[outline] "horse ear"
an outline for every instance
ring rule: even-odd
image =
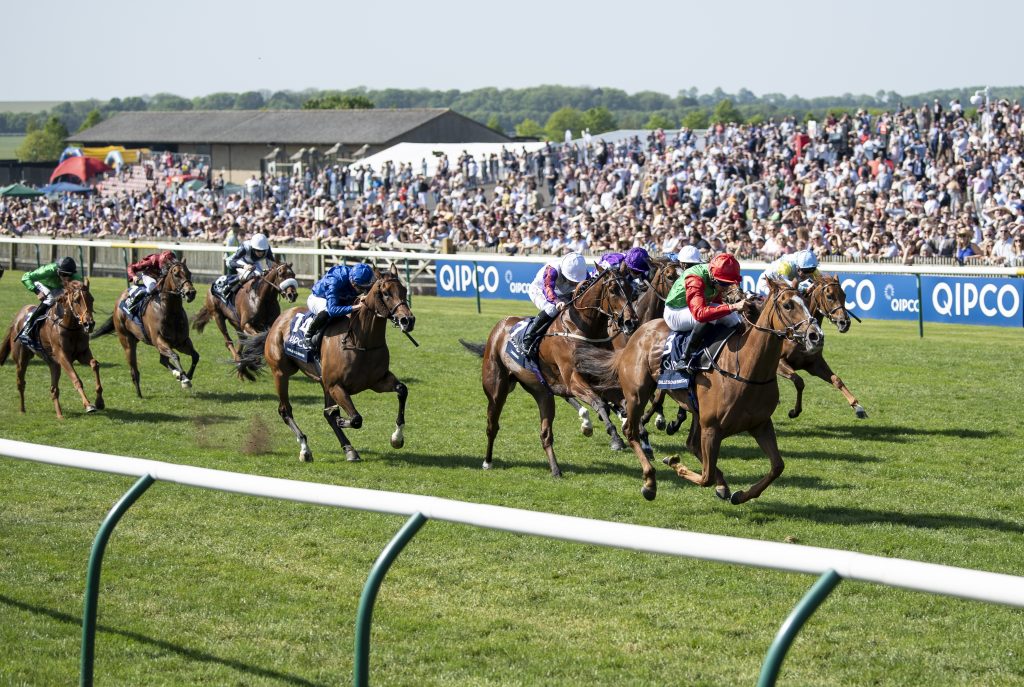
[[[390,273],[397,276],[398,275],[398,271],[397,266],[396,264],[392,262],[391,265],[390,269]]]
[[[599,263],[595,265],[597,270],[597,273],[600,274],[606,271],[604,267],[600,264]]]
[[[182,265],[186,265],[187,263],[187,258],[182,258],[181,263]]]
[[[90,284],[90,282],[89,277],[85,277],[84,282],[84,286],[86,290],[89,290]]]

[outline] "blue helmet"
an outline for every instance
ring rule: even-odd
[[[374,280],[374,271],[370,266],[364,263],[359,263],[349,268],[349,279],[351,283],[357,290],[364,291],[368,289]]]
[[[794,254],[794,263],[799,270],[808,271],[815,270],[818,266],[818,259],[814,252],[810,250],[803,250]]]

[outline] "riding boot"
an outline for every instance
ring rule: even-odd
[[[44,300],[31,313],[25,323],[17,338],[25,345],[32,349],[36,349],[36,344],[32,337],[32,331],[38,321],[44,317],[50,306]]]
[[[553,316],[549,315],[544,311],[541,311],[532,321],[523,336],[522,344],[528,358],[535,359],[539,349],[539,344],[544,332],[553,320]]]
[[[310,348],[314,350],[319,350],[322,340],[324,330],[330,318],[329,313],[325,310],[317,314],[308,327],[306,335]]]
[[[677,367],[678,370],[693,374],[702,350],[701,345],[707,329],[711,327],[710,323],[701,322],[697,322],[694,327],[682,353],[682,358]]]

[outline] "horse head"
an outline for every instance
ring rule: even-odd
[[[297,293],[298,283],[291,263],[286,263],[282,262],[275,265],[263,278],[268,281],[287,299],[289,303],[294,303],[297,298]]]
[[[783,283],[769,280],[769,292],[766,302],[754,327],[771,333],[780,338],[788,339],[802,344],[806,352],[813,353],[820,351],[824,343],[824,336],[816,320],[811,314],[797,290]]]
[[[373,313],[377,317],[388,319],[404,332],[408,333],[413,331],[416,319],[407,300],[407,289],[399,277],[396,266],[392,265],[390,270],[381,272],[375,270],[376,278],[366,297],[365,304]]]
[[[617,267],[609,269],[598,268],[597,274],[580,283],[576,288],[571,302],[575,309],[587,318],[588,311],[595,311],[606,317],[627,336],[636,330],[641,323],[634,306],[635,292],[631,276],[628,272],[624,262]]]
[[[654,273],[650,280],[651,287],[662,301],[666,299],[674,284],[682,274],[681,266],[671,261],[662,259],[660,260],[653,260],[655,267]]]
[[[184,260],[170,263],[166,268],[162,276],[162,290],[168,292],[177,294],[188,302],[192,302],[196,295],[196,290],[191,280],[191,273]]]
[[[72,326],[71,318],[73,317],[79,326],[89,333],[93,330],[95,325],[93,313],[93,306],[94,300],[89,288],[89,281],[87,277],[84,282],[76,281],[67,282],[58,302],[62,304],[64,311],[62,319],[66,321],[65,326]]]
[[[807,292],[810,310],[816,315],[820,314],[827,318],[836,326],[840,333],[846,333],[851,327],[851,317],[846,308],[846,299],[845,292],[836,276],[829,276],[817,279]]]

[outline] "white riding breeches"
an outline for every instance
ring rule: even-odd
[[[327,299],[319,297],[311,293],[307,298],[307,306],[310,312],[314,314],[317,314],[323,311],[327,308]]]
[[[145,274],[140,275],[143,285],[148,293],[152,294],[156,290],[157,286],[157,280],[150,276]]]
[[[687,332],[692,330],[696,323],[695,319],[692,315],[688,307],[680,308],[673,308],[666,305],[663,318],[671,330],[682,332]],[[738,325],[741,321],[739,314],[735,312],[732,312],[727,315],[715,321],[726,325]]]

